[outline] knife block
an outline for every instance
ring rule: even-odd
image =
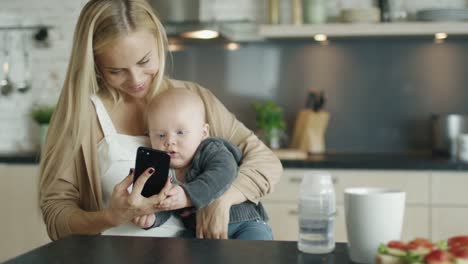
[[[324,135],[328,124],[329,118],[329,113],[324,111],[320,111],[316,112],[310,109],[306,109],[299,112],[296,120],[291,143],[290,147],[302,150],[312,154],[323,153],[325,152],[325,144]]]

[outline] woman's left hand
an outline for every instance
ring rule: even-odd
[[[222,196],[207,206],[197,211],[196,226],[196,232],[197,238],[206,239],[227,239],[227,232],[230,215],[229,215],[231,204]]]
[[[196,232],[197,238],[220,239],[228,239],[228,226],[230,218],[230,210],[231,206],[235,204],[239,204],[246,201],[246,197],[236,188],[232,185],[222,196],[204,208],[197,210],[196,228]]]

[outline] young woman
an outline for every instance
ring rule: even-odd
[[[211,135],[223,138],[238,146],[243,152],[243,159],[238,176],[230,189],[217,200],[197,213],[197,238],[226,238],[230,206],[247,200],[258,202],[261,197],[270,192],[282,173],[281,164],[271,151],[249,130],[242,124],[207,90],[194,83],[171,80],[164,77],[167,40],[163,27],[146,0],[90,0],[83,9],[76,27],[72,52],[63,88],[52,120],[41,160],[40,204],[49,235],[54,240],[72,234],[105,234],[149,236],[175,236],[184,228],[177,219],[172,219],[160,227],[149,230],[142,229],[132,223],[132,219],[157,212],[157,205],[163,197],[159,195],[146,198],[139,194],[145,182],[157,168],[149,168],[136,182],[132,190],[133,172],[127,173],[134,165],[137,146],[149,146],[143,112],[148,101],[160,91],[179,87],[191,90],[199,94],[206,108],[206,116]]]

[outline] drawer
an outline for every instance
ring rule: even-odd
[[[402,232],[402,240],[407,241],[412,240],[419,237],[424,238],[430,238],[430,215],[428,206],[406,206],[405,211],[403,227]]]
[[[456,235],[468,235],[468,227],[467,223],[468,215],[468,207],[464,208],[440,208],[436,207],[432,209],[432,240],[436,241],[449,238]]]
[[[269,223],[273,231],[274,239],[278,240],[297,241],[299,232],[298,207],[297,203],[289,202],[283,203],[265,202],[263,204],[270,218]],[[338,242],[346,242],[346,231],[344,213],[344,209],[342,205],[338,205],[336,209],[337,209],[337,216],[335,226],[335,240]]]
[[[417,172],[411,171],[390,171],[368,170],[330,170],[330,172],[335,179],[335,187],[337,203],[343,203],[344,197],[344,189],[352,187],[372,187],[398,189],[406,192],[406,203],[413,204],[421,204],[425,205],[429,204],[429,181],[430,173],[421,171]]]
[[[413,239],[417,237],[430,238],[429,225],[429,211],[428,207],[418,207],[406,206],[405,211],[404,220],[402,230],[402,240],[408,241]],[[337,214],[335,232],[335,240],[338,242],[347,242],[347,230],[346,226],[344,206],[339,204],[337,207]]]
[[[293,202],[297,202],[299,198],[300,186],[302,179],[305,174],[312,172],[316,172],[316,170],[291,169],[290,169],[284,170],[283,175],[278,183],[275,187],[274,192],[262,198],[262,201],[280,201],[284,202],[286,201]],[[335,179],[332,174],[333,182]]]
[[[286,203],[280,203],[264,202],[263,204],[269,216],[269,223],[272,229],[274,238],[276,240],[298,241],[299,228],[298,221],[298,204],[290,202]]]
[[[433,172],[431,176],[432,178],[432,184],[431,188],[432,194],[432,204],[437,205],[447,204],[450,205],[468,205],[468,194],[467,190],[468,186],[468,172]]]

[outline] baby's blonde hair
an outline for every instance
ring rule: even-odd
[[[174,109],[177,109],[181,107],[192,107],[194,113],[199,112],[203,119],[202,120],[204,124],[206,121],[206,114],[204,104],[202,100],[198,94],[192,91],[186,89],[180,88],[169,88],[159,93],[154,97],[149,100],[146,107],[145,116],[146,127],[147,127],[149,118],[159,109],[163,107],[170,107]]]

